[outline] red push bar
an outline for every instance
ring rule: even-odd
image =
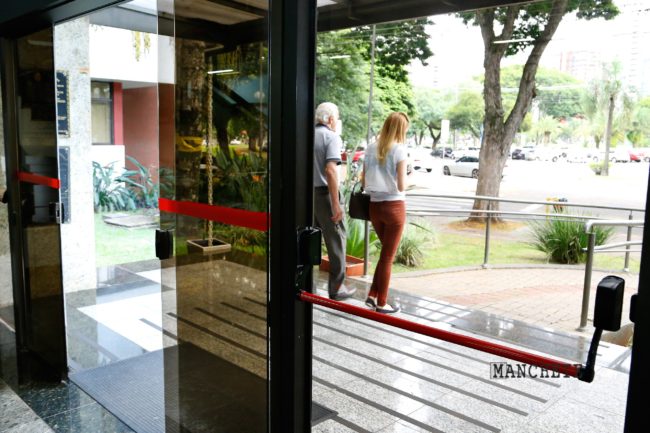
[[[369,319],[399,328],[471,348],[528,364],[533,365],[573,377],[578,377],[583,366],[568,363],[518,350],[510,347],[439,329],[370,310],[334,300],[303,291],[299,295],[300,300]]]
[[[56,178],[46,177],[48,176],[39,175],[27,172],[19,171],[17,173],[17,177],[20,182],[24,182],[39,185],[46,186],[55,189],[60,189],[60,180]]]

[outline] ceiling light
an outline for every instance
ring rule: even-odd
[[[206,72],[209,74],[214,74],[218,75],[225,74],[234,73],[236,72],[232,69],[225,69],[223,70],[216,70]]]

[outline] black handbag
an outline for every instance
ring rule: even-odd
[[[349,203],[349,214],[351,218],[364,220],[369,221],[370,219],[369,211],[370,205],[370,197],[368,194],[364,193],[362,188],[355,191],[354,186],[350,196]]]

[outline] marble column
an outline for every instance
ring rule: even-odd
[[[70,130],[69,137],[58,136],[58,147],[65,146],[70,148],[70,222],[61,225],[61,242],[64,291],[69,292],[96,288],[96,273],[93,192],[91,117],[91,86],[89,52],[89,19],[85,17],[57,25],[54,30],[55,65],[56,71],[64,71],[68,74]]]

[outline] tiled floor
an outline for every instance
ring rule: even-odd
[[[490,379],[490,362],[505,361],[498,357],[315,306],[314,318],[313,400],[337,412],[336,416],[314,427],[312,432],[523,432],[622,432],[628,376],[625,367],[630,351],[604,343],[599,352],[596,380],[590,385],[570,378]],[[160,271],[142,264],[103,270],[100,289],[68,296],[68,323],[71,366],[78,371],[103,366],[187,341],[265,380],[267,368],[267,341],[265,297],[266,273],[225,261],[211,261],[183,266]],[[547,354],[572,362],[584,361],[588,344],[587,339],[472,310],[466,307],[396,292],[404,308],[398,316],[424,324]],[[56,432],[88,431],[109,432],[131,430],[71,383],[43,391],[17,393]],[[356,280],[358,298],[349,302],[363,307],[365,284]],[[324,281],[316,282],[320,293],[324,293]]]

